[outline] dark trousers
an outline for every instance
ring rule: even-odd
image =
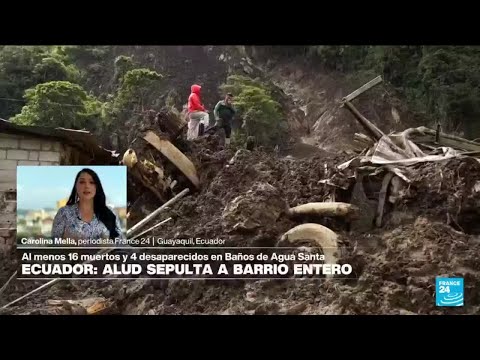
[[[217,121],[214,126],[207,128],[204,132],[204,133],[213,134],[218,132],[216,131],[223,129],[225,134],[225,138],[230,138],[232,130],[231,126],[230,121],[228,121],[220,119],[220,121]]]

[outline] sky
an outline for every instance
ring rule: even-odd
[[[127,201],[127,175],[126,166],[17,166],[17,208],[22,210],[27,209],[56,208],[56,202],[62,199],[69,197],[74,184],[75,178],[78,172],[85,167],[89,168],[96,172],[100,179],[107,199],[107,204],[117,207],[126,207]]]

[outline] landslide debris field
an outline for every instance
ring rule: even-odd
[[[259,149],[234,151],[221,149],[216,137],[207,137],[188,144],[182,150],[195,163],[202,183],[201,189],[188,195],[152,221],[149,227],[171,215],[172,219],[150,235],[165,237],[182,237],[225,238],[227,246],[274,246],[283,234],[296,225],[309,222],[317,222],[335,231],[340,236],[341,262],[351,263],[354,271],[354,279],[305,279],[249,281],[237,280],[208,281],[200,280],[144,280],[62,281],[3,310],[4,314],[86,314],[86,308],[75,301],[96,303],[107,314],[439,314],[472,314],[480,312],[480,209],[480,163],[474,158],[454,158],[440,162],[426,162],[409,167],[410,183],[397,192],[395,202],[387,201],[381,227],[373,226],[379,187],[374,176],[365,176],[362,182],[364,198],[358,203],[359,192],[354,169],[338,170],[336,166],[350,159],[346,155],[312,152],[311,156],[297,159],[284,154],[265,153]],[[302,204],[326,201],[356,202],[361,209],[362,217],[354,219],[325,217],[293,218],[287,215],[287,208]],[[464,307],[435,307],[435,276],[463,277],[465,285]],[[27,293],[45,282],[13,280],[0,298],[3,305]],[[4,284],[16,268],[16,258],[12,255],[0,261],[0,284]],[[328,185],[320,181],[328,179]]]

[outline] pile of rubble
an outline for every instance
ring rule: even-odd
[[[347,96],[344,103],[364,127],[366,134],[358,134],[355,138],[359,145],[358,154],[352,158],[345,154],[322,154],[300,159],[259,151],[223,149],[215,135],[188,142],[175,139],[175,145],[192,163],[199,173],[197,186],[183,178],[179,188],[170,185],[170,197],[175,196],[186,185],[190,190],[189,194],[166,208],[151,220],[147,227],[166,219],[171,220],[144,235],[165,237],[218,237],[226,240],[225,246],[276,246],[287,231],[302,224],[319,224],[335,233],[340,261],[352,264],[354,274],[347,279],[231,280],[202,281],[150,279],[60,282],[54,286],[3,310],[8,313],[25,314],[33,313],[200,314],[475,314],[480,310],[480,213],[480,144],[425,128],[409,129],[399,134],[384,134],[355,110]],[[465,289],[464,307],[435,307],[435,279],[439,276],[464,278]],[[143,200],[138,219],[142,219],[158,207],[158,198],[141,195]],[[11,283],[3,295],[5,301],[12,301],[29,290]],[[145,150],[137,148],[137,154],[145,156]],[[150,162],[159,164],[154,154]]]

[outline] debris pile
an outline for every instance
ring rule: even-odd
[[[188,142],[176,137],[175,146],[193,165],[198,172],[198,187],[188,183],[194,191],[165,210],[148,225],[171,219],[146,235],[168,238],[179,237],[223,238],[226,246],[281,246],[286,234],[309,234],[310,238],[291,236],[288,240],[300,247],[302,240],[313,240],[319,245],[331,244],[338,248],[338,252],[324,255],[351,264],[354,272],[350,278],[340,279],[239,280],[194,281],[149,279],[69,282],[62,282],[38,295],[2,310],[9,313],[44,313],[189,314],[474,314],[480,311],[480,194],[480,144],[424,128],[409,129],[399,134],[385,134],[361,115],[350,102],[354,98],[349,95],[344,103],[365,128],[367,134],[358,134],[355,138],[362,144],[354,158],[341,154],[320,153],[314,156],[300,159],[259,151],[223,149],[215,135]],[[464,278],[465,289],[464,307],[435,307],[435,279],[439,276]],[[158,207],[159,198],[141,195],[142,219]],[[10,301],[21,295],[18,287],[10,285],[5,298]],[[137,156],[145,156],[145,150],[136,149]],[[155,154],[152,161],[158,166],[161,162]]]

